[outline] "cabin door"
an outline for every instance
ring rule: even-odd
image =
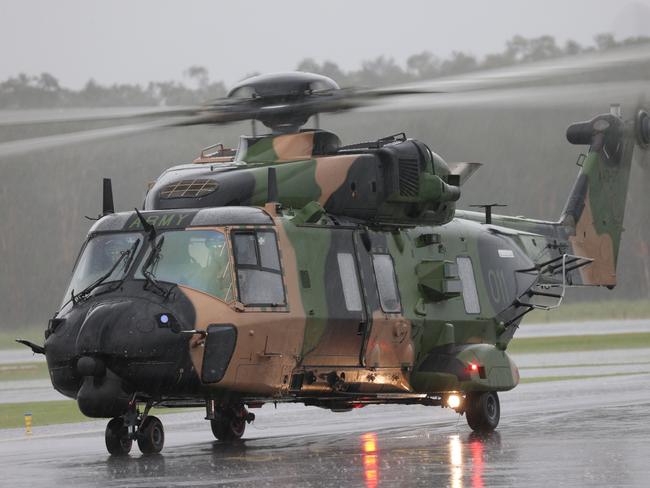
[[[404,319],[394,258],[390,253],[387,234],[364,231],[358,231],[355,236],[355,244],[368,320],[366,326],[362,356],[362,365],[372,368],[405,368],[413,365],[413,347],[410,321]]]
[[[346,229],[331,230],[331,239],[328,252],[324,262],[325,271],[323,283],[327,309],[326,314],[321,319],[324,323],[324,330],[316,347],[307,354],[303,364],[307,365],[360,367],[360,358],[366,326],[366,312],[355,248],[353,231]]]

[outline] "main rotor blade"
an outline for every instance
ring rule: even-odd
[[[428,109],[442,107],[492,105],[496,103],[506,105],[551,106],[559,103],[576,105],[587,101],[622,102],[629,96],[648,96],[648,80],[626,81],[626,70],[650,64],[650,50],[646,44],[602,53],[596,53],[467,74],[460,76],[376,89],[348,89],[315,94],[298,100],[276,103],[258,99],[220,99],[201,106],[169,109],[136,109],[132,111],[120,109],[113,113],[92,114],[84,113],[66,117],[54,112],[46,116],[22,115],[16,120],[0,119],[0,126],[87,121],[122,120],[153,117],[164,120],[26,139],[0,143],[0,158],[56,147],[151,131],[170,126],[220,124],[249,119],[263,120],[269,117],[344,111],[368,107],[364,110]],[[593,83],[594,72],[597,79],[609,81]]]
[[[457,93],[482,90],[490,90],[521,86],[545,86],[552,82],[576,83],[580,81],[585,82],[596,72],[603,72],[611,75],[614,70],[627,69],[637,66],[650,65],[650,44],[621,48],[605,52],[577,55],[489,70],[477,71],[461,75],[405,84],[372,90],[379,95],[385,93],[390,96],[392,92],[402,90],[406,92],[410,90],[414,93]]]
[[[181,106],[173,108],[136,107],[81,108],[30,110],[0,110],[0,127],[14,127],[18,126],[86,122],[108,122],[144,118],[156,118],[190,116],[196,113],[197,107]]]
[[[579,83],[567,85],[553,85],[545,87],[521,87],[501,89],[481,90],[460,93],[407,95],[383,99],[370,106],[359,108],[362,112],[424,110],[472,107],[478,109],[496,106],[505,108],[528,107],[539,110],[552,109],[559,106],[576,107],[598,104],[603,108],[610,104],[615,103],[635,107],[640,96],[650,98],[650,83],[645,80],[633,80],[633,81],[602,83]]]
[[[393,96],[374,101],[371,105],[356,103],[349,99],[340,100],[338,105],[334,104],[329,111],[355,109],[365,112],[386,111],[413,111],[470,107],[477,108],[497,106],[510,107],[530,107],[538,110],[551,109],[558,106],[580,106],[594,104],[605,106],[611,103],[619,103],[629,106],[636,106],[640,98],[650,99],[650,84],[645,79],[626,82],[583,84],[577,84],[562,86],[512,88],[497,90],[483,90],[461,93]],[[213,124],[228,123],[227,116],[208,114],[200,116],[180,118],[91,130],[0,143],[0,159],[40,150],[44,150],[67,145],[91,142],[158,130],[169,127],[207,123]],[[292,110],[289,105],[283,109]]]
[[[45,150],[67,145],[91,142],[106,139],[153,131],[170,126],[170,122],[167,120],[139,124],[127,125],[123,125],[107,128],[82,131],[56,135],[24,139],[0,143],[0,158],[5,158],[40,150]]]
[[[595,71],[610,75],[616,70],[627,69],[639,65],[648,64],[650,70],[650,46],[646,44],[621,48],[609,51],[577,55],[489,70],[477,71],[455,76],[373,89],[359,89],[351,88],[331,93],[331,97],[315,97],[315,101],[300,102],[321,104],[326,111],[346,110],[371,103],[374,98],[381,99],[406,95],[448,93],[459,93],[529,86],[541,86],[561,82],[567,83],[588,82]],[[251,116],[251,107],[238,99],[219,99],[203,105],[168,108],[151,107],[95,109],[66,109],[66,116],[56,110],[36,114],[32,111],[0,111],[0,126],[30,125],[44,123],[126,120],[146,117],[151,118],[176,117],[196,117],[188,124],[213,124],[226,123]]]

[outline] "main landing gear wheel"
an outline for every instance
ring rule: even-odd
[[[255,418],[254,414],[247,411],[245,407],[242,406],[237,408],[230,408],[222,410],[216,414],[215,418],[210,421],[212,433],[217,440],[227,442],[239,440],[245,432],[246,424],[252,422]]]
[[[105,435],[105,441],[108,452],[112,455],[120,456],[127,455],[130,451],[132,447],[132,440],[129,436],[128,429],[123,419],[118,417],[110,420],[106,428]]]
[[[498,396],[496,392],[477,392],[468,394],[466,401],[466,411],[465,411],[467,422],[471,429],[476,432],[485,433],[494,431],[498,425],[500,418],[500,404]]]
[[[138,446],[143,454],[155,454],[160,453],[164,445],[164,431],[162,422],[156,416],[147,416],[144,420],[138,431],[137,440]]]

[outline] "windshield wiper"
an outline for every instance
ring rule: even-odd
[[[159,260],[162,247],[164,240],[164,236],[162,236],[156,245],[152,244],[152,250],[145,264],[142,269],[142,273],[146,280],[145,288],[150,285],[155,290],[162,294],[166,299],[169,295],[172,288],[166,289],[161,286],[156,279],[151,269],[153,269]]]
[[[164,239],[163,235],[157,243],[155,243],[157,233],[154,225],[148,222],[139,211],[136,207],[135,210],[136,213],[144,230],[148,234],[148,238],[151,248],[151,252],[146,262],[142,268],[142,273],[146,280],[145,289],[152,288],[152,291],[156,292],[161,295],[166,299],[168,298],[173,286],[168,289],[163,288],[156,279],[151,269],[155,267],[159,259]]]
[[[85,299],[92,291],[100,285],[108,278],[109,278],[127,256],[132,256],[139,242],[139,238],[128,250],[122,251],[120,256],[107,272],[85,288],[80,292],[76,294],[72,290],[70,299],[74,305]],[[124,275],[125,275],[131,260],[130,258],[125,267]]]
[[[106,292],[111,292],[116,290],[120,288],[123,284],[127,277],[128,271],[136,255],[136,251],[141,240],[138,238],[127,252],[128,254],[128,259],[124,265],[124,272],[121,279],[113,286],[109,289],[104,292],[98,293],[96,295],[102,294]]]

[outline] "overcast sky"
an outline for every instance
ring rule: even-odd
[[[231,83],[254,71],[266,72],[292,70],[304,57],[313,57],[318,61],[333,60],[346,69],[357,68],[363,60],[385,55],[403,64],[409,55],[426,50],[443,57],[454,51],[466,51],[478,56],[502,50],[506,40],[517,34],[529,37],[550,34],[563,43],[569,38],[588,45],[596,33],[611,32],[620,37],[650,33],[650,1],[546,0],[533,3],[527,0],[464,0],[432,1],[336,0],[318,1],[274,0],[270,1],[138,0],[0,0],[0,81],[21,72],[32,74],[48,72],[56,76],[64,86],[79,88],[91,77],[102,83],[181,80],[185,69],[194,64],[209,68],[211,78]]]

